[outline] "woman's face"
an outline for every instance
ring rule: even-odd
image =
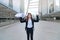
[[[28,18],[31,18],[32,16],[30,12],[28,15]]]

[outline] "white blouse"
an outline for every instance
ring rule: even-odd
[[[27,28],[32,28],[32,20],[30,19],[29,18]]]

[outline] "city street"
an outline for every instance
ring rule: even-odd
[[[37,23],[35,23],[34,34],[34,40],[60,40],[60,23],[52,22],[45,21],[41,21]],[[2,28],[0,28],[0,40],[27,40],[26,36],[27,38],[25,28],[25,23],[22,23],[18,22],[10,25],[6,26],[5,26]]]

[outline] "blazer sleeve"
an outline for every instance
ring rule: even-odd
[[[21,23],[26,22],[26,19],[25,19],[21,17],[19,19]]]
[[[37,14],[36,19],[37,20],[33,19],[34,22],[39,22],[39,16]]]

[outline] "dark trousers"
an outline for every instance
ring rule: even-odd
[[[29,40],[29,38],[32,40],[33,40],[33,28],[27,28],[26,30],[27,36],[27,40]]]

